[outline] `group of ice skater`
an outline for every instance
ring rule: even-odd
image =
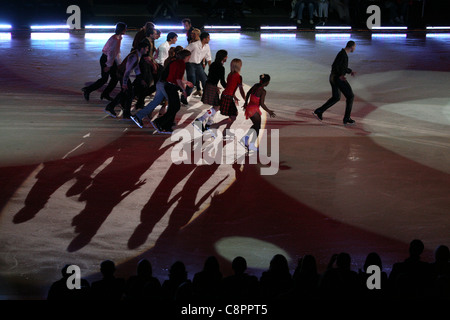
[[[224,136],[237,118],[239,101],[238,92],[243,100],[242,106],[246,119],[252,120],[252,126],[241,141],[250,150],[257,150],[256,144],[261,126],[261,108],[267,112],[271,118],[276,114],[265,105],[266,89],[270,82],[270,74],[261,74],[257,83],[246,93],[243,88],[243,80],[241,74],[242,60],[237,58],[232,59],[229,73],[225,79],[225,64],[228,58],[228,53],[225,49],[218,50],[213,61],[209,44],[210,34],[193,27],[189,19],[182,20],[185,29],[188,45],[184,48],[176,44],[179,36],[174,32],[169,32],[164,42],[156,49],[155,42],[161,35],[152,22],[148,22],[136,33],[130,53],[122,61],[121,56],[121,40],[127,29],[127,24],[120,22],[116,24],[115,32],[104,45],[100,59],[101,71],[101,78],[92,84],[82,88],[84,98],[88,101],[92,92],[99,89],[110,80],[99,98],[110,100],[104,111],[113,118],[117,117],[115,107],[120,104],[123,112],[122,119],[131,119],[139,128],[144,128],[143,119],[148,116],[151,124],[157,132],[171,134],[175,125],[175,118],[182,104],[188,105],[187,99],[196,87],[194,94],[200,96],[203,103],[211,107],[193,122],[194,127],[203,132],[225,125]],[[333,63],[330,78],[332,89],[332,97],[322,106],[312,113],[321,121],[322,114],[339,100],[341,91],[347,99],[344,124],[351,124],[355,122],[350,117],[353,101],[353,92],[345,77],[348,73],[355,74],[348,66],[348,53],[354,52],[356,44],[350,40],[344,49],[339,52]],[[113,98],[109,95],[119,82],[122,90]],[[214,118],[218,112],[227,118],[215,123]],[[135,115],[130,114],[132,103],[136,98]],[[161,104],[158,115],[154,120],[152,113]],[[150,102],[145,106],[145,98],[154,95]],[[135,73],[135,81],[130,80],[131,73]],[[208,64],[208,75],[205,71]],[[219,82],[223,90],[219,86]]]

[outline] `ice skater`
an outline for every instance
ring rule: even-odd
[[[174,32],[169,32],[166,37],[166,41],[159,46],[157,50],[156,55],[155,61],[163,68],[165,60],[169,57],[169,51],[172,45],[176,44],[176,43],[178,39],[178,35]]]
[[[90,93],[102,87],[107,82],[109,77],[111,78],[109,83],[102,93],[100,97],[102,99],[104,98],[110,101],[112,101],[110,94],[116,86],[119,80],[116,74],[118,65],[120,65],[121,61],[120,52],[122,37],[126,33],[127,27],[126,23],[118,22],[115,27],[115,34],[110,37],[102,49],[102,55],[100,59],[101,73],[101,78],[89,86],[82,88],[83,93],[85,100],[89,101]]]
[[[266,74],[260,75],[260,79],[259,83],[255,84],[247,93],[245,101],[243,108],[245,111],[245,115],[246,119],[250,119],[253,124],[249,130],[240,141],[245,146],[247,150],[253,151],[257,151],[256,143],[258,138],[261,125],[261,117],[262,113],[260,107],[264,109],[271,117],[275,117],[277,115],[265,105],[266,90],[264,89],[270,84],[270,75]]]
[[[216,54],[215,61],[210,65],[209,70],[208,77],[205,86],[203,94],[201,100],[203,103],[212,106],[202,116],[196,119],[193,123],[193,125],[203,132],[209,128],[213,122],[213,118],[219,109],[220,105],[220,89],[218,86],[219,81],[223,88],[226,88],[227,84],[225,80],[225,69],[224,64],[227,60],[228,54],[226,50],[219,50]]]
[[[180,109],[180,96],[178,92],[180,89],[186,98],[186,87],[193,87],[192,83],[184,79],[184,75],[186,68],[186,64],[189,60],[191,55],[190,51],[184,49],[177,53],[177,57],[175,61],[171,62],[168,68],[168,73],[164,87],[168,98],[168,106],[167,111],[163,116],[151,121],[152,126],[160,133],[166,133],[170,134],[174,131],[172,128],[174,124],[176,114]]]
[[[137,32],[134,38],[131,51],[136,50],[139,43],[143,41],[148,35],[148,30],[153,29],[155,29],[155,27],[154,23],[149,21]]]
[[[229,129],[236,119],[238,114],[236,104],[238,104],[239,100],[236,96],[237,89],[239,89],[240,94],[245,101],[245,93],[243,87],[243,81],[242,77],[240,73],[242,66],[242,60],[236,58],[231,61],[230,66],[230,72],[227,77],[227,84],[225,89],[222,93],[220,101],[220,110],[219,108],[221,114],[230,117],[221,121],[210,126],[217,128],[224,124],[226,124],[224,131],[225,134],[228,128]]]
[[[133,71],[137,77],[141,72],[139,63],[142,56],[148,53],[149,47],[148,43],[144,42],[139,43],[136,51],[131,52],[124,60],[123,64],[125,64],[125,70],[123,76],[120,80],[121,86],[121,90],[115,98],[106,106],[105,111],[107,114],[114,118],[118,117],[117,116],[114,109],[116,105],[120,103],[122,107],[123,113],[123,119],[131,119],[131,111],[130,111],[132,100],[134,96],[133,87],[129,78]]]
[[[143,122],[143,118],[149,117],[151,121],[153,111],[158,105],[163,104],[159,112],[159,116],[163,116],[165,114],[167,105],[168,98],[167,94],[165,90],[165,85],[169,70],[170,63],[176,60],[176,54],[182,50],[184,47],[179,46],[175,47],[171,47],[169,50],[169,54],[168,58],[164,62],[164,67],[161,73],[161,75],[156,85],[156,92],[154,97],[151,102],[146,105],[143,109],[139,111],[133,116],[130,118],[135,122],[138,127],[143,128],[144,126]]]
[[[202,32],[198,41],[194,41],[189,44],[185,49],[191,51],[191,57],[190,61],[186,65],[186,76],[187,80],[191,82],[195,85],[197,89],[196,94],[201,96],[200,85],[204,90],[207,77],[205,71],[206,64],[211,65],[211,50],[209,44],[210,40],[210,36],[208,32]],[[193,90],[191,88],[187,88],[187,97],[189,97]],[[183,104],[187,105],[188,103],[186,99],[182,99]]]
[[[181,22],[183,26],[184,30],[185,34],[186,32],[186,37],[188,44],[191,43],[192,39],[192,32],[194,29],[194,28],[190,19],[188,18],[184,18]]]
[[[332,89],[332,97],[324,104],[320,108],[316,109],[313,113],[321,122],[323,118],[322,115],[327,109],[331,107],[339,101],[342,93],[346,99],[346,107],[343,121],[344,125],[356,123],[351,118],[351,114],[354,97],[352,89],[345,76],[347,74],[356,75],[348,66],[348,53],[354,52],[356,45],[354,41],[348,41],[345,48],[342,49],[337,55],[332,65],[331,73],[329,79]]]

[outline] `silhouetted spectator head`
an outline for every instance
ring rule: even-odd
[[[275,273],[284,273],[288,272],[289,274],[289,269],[287,260],[284,256],[280,254],[276,254],[272,259],[270,263],[270,271],[271,271]]]
[[[450,259],[450,252],[448,247],[444,245],[441,245],[436,249],[435,254],[435,261],[439,263],[448,263]]]
[[[215,256],[211,256],[207,258],[204,265],[204,271],[211,272],[216,272],[220,271],[220,266],[218,261],[216,257]]]
[[[106,277],[112,277],[114,274],[116,269],[115,268],[115,264],[113,261],[109,260],[106,260],[102,262],[100,266],[100,270],[103,276]]]
[[[62,277],[65,279],[67,279],[70,275],[67,271],[70,265],[71,264],[66,264],[61,270]]]
[[[337,267],[341,269],[350,270],[351,260],[351,258],[349,254],[344,252],[338,255],[336,259],[336,263]]]
[[[235,274],[242,274],[246,271],[247,267],[247,263],[244,257],[239,256],[235,258],[234,258],[232,262],[232,269],[234,270]]]
[[[382,267],[382,262],[380,257],[377,253],[373,252],[370,252],[366,258],[363,269],[364,269],[365,272],[369,266],[374,265],[378,266],[380,269],[381,271]]]
[[[187,279],[187,272],[184,263],[180,261],[176,261],[171,267],[169,271],[169,278],[170,280],[181,281],[186,281]]]
[[[137,268],[137,275],[140,276],[152,276],[152,266],[150,262],[146,259],[143,259],[139,261]]]
[[[310,273],[317,273],[317,265],[314,256],[310,255],[306,255],[302,258],[301,263],[301,272]]]
[[[418,257],[423,253],[424,249],[424,245],[422,241],[417,239],[412,240],[409,247],[409,252],[410,256],[417,257]]]

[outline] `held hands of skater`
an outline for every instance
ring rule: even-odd
[[[353,78],[356,74],[357,73],[352,71],[351,74],[351,75]]]
[[[275,112],[271,111],[273,110],[268,110],[268,112],[271,118],[275,118],[276,116]]]
[[[194,86],[192,82],[184,80],[183,79],[183,84],[184,82],[185,86],[192,88]],[[186,91],[184,87],[183,88],[183,94],[186,99],[188,96]]]

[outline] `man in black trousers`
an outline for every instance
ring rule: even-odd
[[[110,79],[109,85],[105,88],[100,97],[102,100],[105,99],[110,101],[114,100],[110,96],[110,94],[115,88],[119,80],[116,74],[118,65],[121,63],[120,53],[122,37],[127,32],[127,25],[122,22],[116,23],[115,34],[110,37],[102,49],[102,55],[100,59],[101,73],[101,78],[92,84],[82,88],[83,94],[86,101],[89,101],[89,97],[90,93],[100,88]]]
[[[122,65],[125,64],[125,69],[120,79],[121,86],[121,90],[115,98],[106,106],[105,111],[110,116],[115,118],[117,116],[114,109],[116,105],[120,103],[122,107],[123,113],[123,119],[131,119],[131,114],[130,110],[132,101],[134,96],[134,92],[133,87],[130,80],[130,75],[133,71],[138,78],[141,73],[140,66],[141,57],[148,53],[149,45],[147,41],[143,41],[138,44],[137,49],[129,53],[129,54],[119,66],[118,69],[122,69]]]
[[[331,73],[329,79],[332,89],[332,97],[324,104],[312,113],[322,122],[322,114],[329,108],[339,101],[342,93],[346,99],[346,105],[345,114],[343,120],[344,125],[353,124],[356,122],[350,118],[354,97],[352,89],[345,76],[347,74],[356,75],[348,66],[348,53],[354,52],[356,45],[354,41],[348,41],[346,47],[341,50],[337,55],[332,65]]]

